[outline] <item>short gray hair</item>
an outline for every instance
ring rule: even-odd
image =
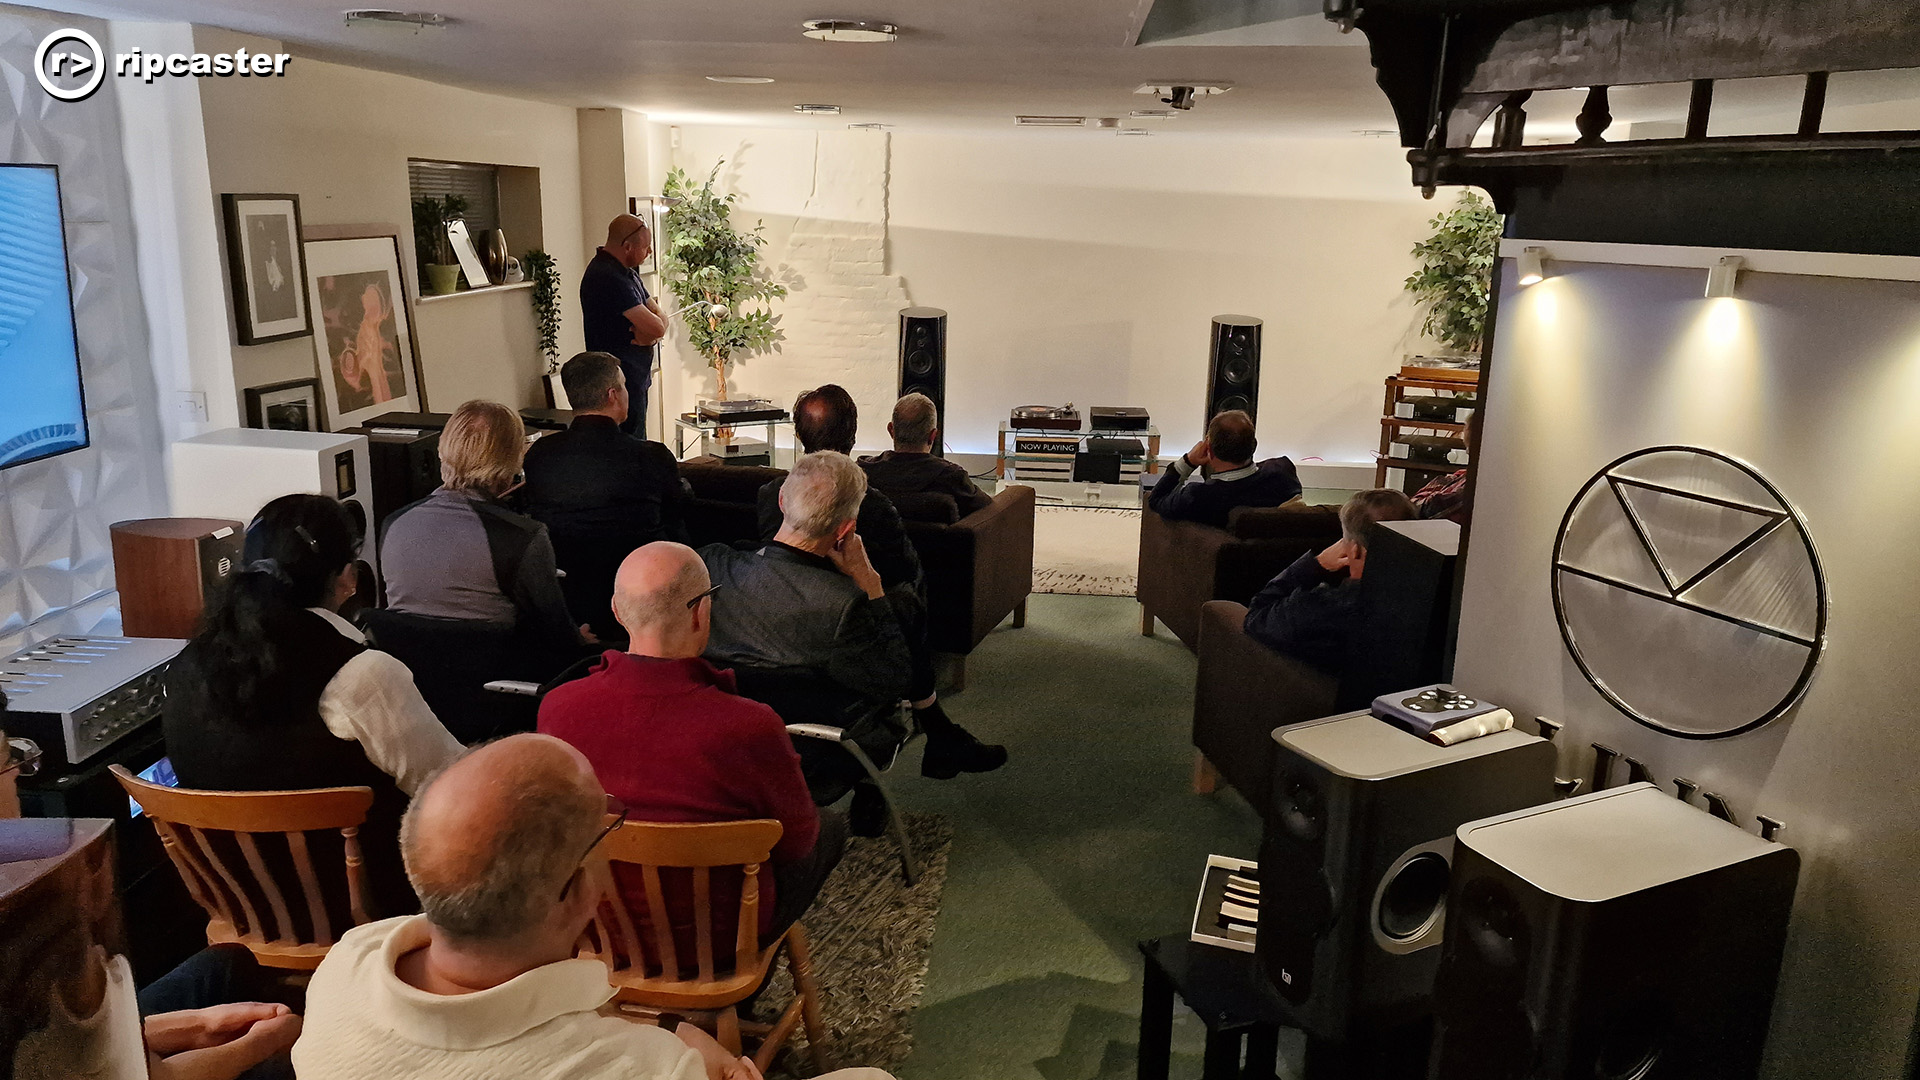
[[[1386,488],[1359,491],[1342,506],[1339,516],[1343,537],[1363,550],[1367,547],[1367,530],[1374,522],[1412,520],[1419,516],[1414,504],[1402,491]]]
[[[452,940],[477,943],[509,941],[534,928],[548,915],[605,817],[605,796],[587,793],[574,779],[554,769],[528,767],[509,779],[503,798],[503,826],[489,836],[470,837],[472,848],[461,860],[422,850],[427,842],[417,834],[417,811],[434,779],[430,779],[413,800],[401,823],[400,844],[405,870],[429,921]]]
[[[856,519],[867,490],[867,479],[864,471],[845,454],[825,450],[807,454],[798,459],[781,487],[784,522],[787,526],[802,536],[810,539],[828,536],[844,522]]]
[[[622,626],[630,631],[661,627],[686,618],[688,614],[687,602],[705,590],[709,583],[709,576],[704,563],[698,557],[690,557],[664,587],[643,593],[615,591],[612,601],[613,610]]]
[[[563,365],[560,372],[562,384],[569,400],[570,407],[575,410],[596,410],[606,406],[610,393],[620,381],[622,371],[618,358],[606,352],[588,351],[577,354]]]
[[[921,446],[930,443],[934,435],[938,420],[938,408],[931,398],[921,393],[916,392],[905,395],[897,401],[892,414],[893,435],[896,445]]]

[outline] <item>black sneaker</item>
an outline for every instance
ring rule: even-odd
[[[862,837],[878,837],[884,834],[888,821],[887,809],[884,797],[872,783],[863,783],[855,786],[848,814],[848,829],[851,835]]]
[[[950,779],[962,772],[977,773],[993,771],[1007,763],[1008,753],[1004,746],[984,743],[955,723],[949,730],[928,736],[921,769],[922,776],[935,779]]]

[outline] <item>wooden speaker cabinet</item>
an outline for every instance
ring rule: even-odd
[[[242,522],[214,518],[159,518],[123,521],[110,526],[116,580],[121,597],[123,632],[128,637],[193,638],[205,606],[223,581],[240,565],[244,538]]]

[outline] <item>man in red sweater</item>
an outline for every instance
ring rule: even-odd
[[[762,879],[761,926],[763,940],[780,933],[804,912],[843,853],[847,824],[843,813],[815,809],[801,772],[800,761],[780,718],[769,707],[737,695],[733,673],[702,660],[710,632],[711,592],[709,574],[698,554],[684,545],[660,540],[637,549],[622,563],[616,578],[612,610],[630,636],[629,652],[607,651],[586,676],[547,693],[539,710],[538,730],[564,740],[584,753],[607,792],[628,805],[630,821],[705,822],[768,818],[780,820],[785,832],[772,854],[772,882]],[[663,872],[681,956],[692,956],[693,922],[689,873]],[[712,881],[715,926],[728,926],[738,905],[739,879]],[[644,891],[637,871],[620,880],[631,911],[644,912]]]

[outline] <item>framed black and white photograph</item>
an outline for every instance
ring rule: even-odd
[[[255,428],[317,432],[325,430],[321,407],[319,379],[309,377],[248,388],[244,391],[248,426]]]
[[[310,307],[316,318],[314,345],[323,406],[334,430],[357,426],[387,412],[424,412],[426,404],[401,266],[397,231],[373,235],[308,240],[304,246],[308,266]]]
[[[240,345],[262,344],[312,334],[303,254],[300,243],[301,229],[298,196],[290,194],[223,194],[223,201],[237,334]]]

